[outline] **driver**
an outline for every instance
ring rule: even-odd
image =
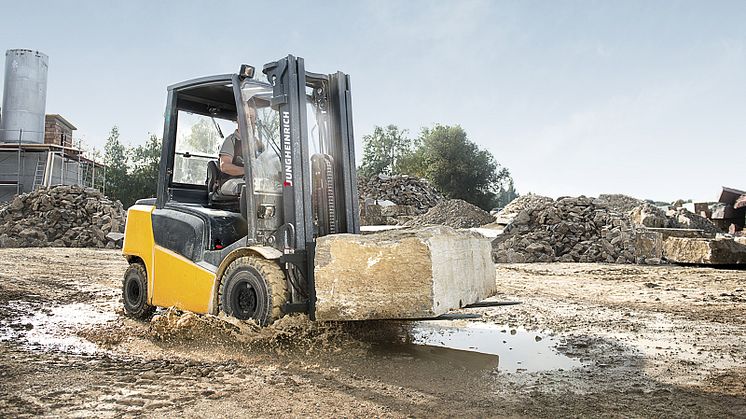
[[[244,164],[242,156],[242,147],[238,129],[236,129],[232,134],[225,138],[219,152],[219,169],[228,179],[224,180],[220,186],[220,194],[228,196],[238,196],[245,181],[243,178],[244,172]]]
[[[225,196],[236,196],[240,195],[241,188],[245,184],[244,175],[244,165],[241,138],[237,128],[232,134],[225,138],[219,152],[219,168],[223,175],[223,180],[219,189],[220,193]],[[256,110],[252,107],[248,107],[248,121],[252,132],[256,132]],[[257,139],[255,139],[255,151],[260,154],[263,150],[263,144]]]

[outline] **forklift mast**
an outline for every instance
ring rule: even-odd
[[[360,232],[349,75],[339,72],[330,75],[307,72],[302,58],[290,56],[265,65],[263,71],[273,89],[270,106],[279,113],[281,163],[283,172],[282,204],[283,224],[278,231],[276,241],[284,255],[279,260],[285,265],[291,278],[301,275],[308,295],[301,298],[293,293],[292,302],[286,306],[286,312],[303,311],[314,317],[315,289],[313,275],[315,238],[329,234]],[[256,208],[255,204],[249,203],[247,208]]]
[[[349,76],[341,72],[328,75],[305,72],[303,59],[291,55],[281,60],[266,64],[263,70],[273,88],[272,108],[278,111],[280,120],[281,158],[284,178],[283,187],[283,210],[285,223],[294,225],[295,240],[291,245],[291,251],[306,250],[316,237],[336,233],[359,233],[358,203]]]

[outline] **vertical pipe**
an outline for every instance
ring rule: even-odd
[[[54,154],[55,153],[50,150],[48,153],[49,164],[48,171],[48,179],[46,187],[47,186],[48,187],[52,185],[52,181],[54,168]]]
[[[21,145],[22,141],[23,129],[20,129],[19,132],[18,142],[18,146],[17,169],[17,195],[20,195],[21,191]]]
[[[79,140],[78,155],[78,159],[77,178],[77,182],[80,186],[83,182],[82,183],[81,169],[81,164],[82,144],[82,140]]]

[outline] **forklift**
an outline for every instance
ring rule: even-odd
[[[202,314],[224,314],[266,326],[287,313],[304,313],[315,320],[314,247],[316,238],[330,234],[360,233],[349,76],[341,72],[322,74],[305,71],[304,60],[291,55],[263,66],[262,72],[268,81],[256,80],[254,66],[242,65],[238,73],[198,78],[169,86],[156,198],[142,199],[128,209],[123,252],[129,264],[123,280],[124,313],[135,318],[148,318],[157,307],[173,307]],[[221,186],[228,177],[221,170],[215,140],[222,140],[225,127],[235,127],[236,149],[233,162],[244,168],[239,194],[227,194]],[[188,127],[185,121],[196,119],[202,124]]]

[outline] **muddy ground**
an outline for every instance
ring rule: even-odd
[[[498,265],[498,299],[523,304],[467,311],[483,315],[478,319],[416,323],[383,322],[348,324],[312,324],[297,316],[260,331],[248,324],[163,310],[149,323],[123,318],[120,307],[119,283],[126,265],[117,251],[77,249],[0,249],[0,417],[45,416],[105,417],[146,415],[157,417],[265,416],[404,417],[484,416],[533,417],[582,416],[665,417],[746,417],[746,271],[660,266],[581,264]]]

